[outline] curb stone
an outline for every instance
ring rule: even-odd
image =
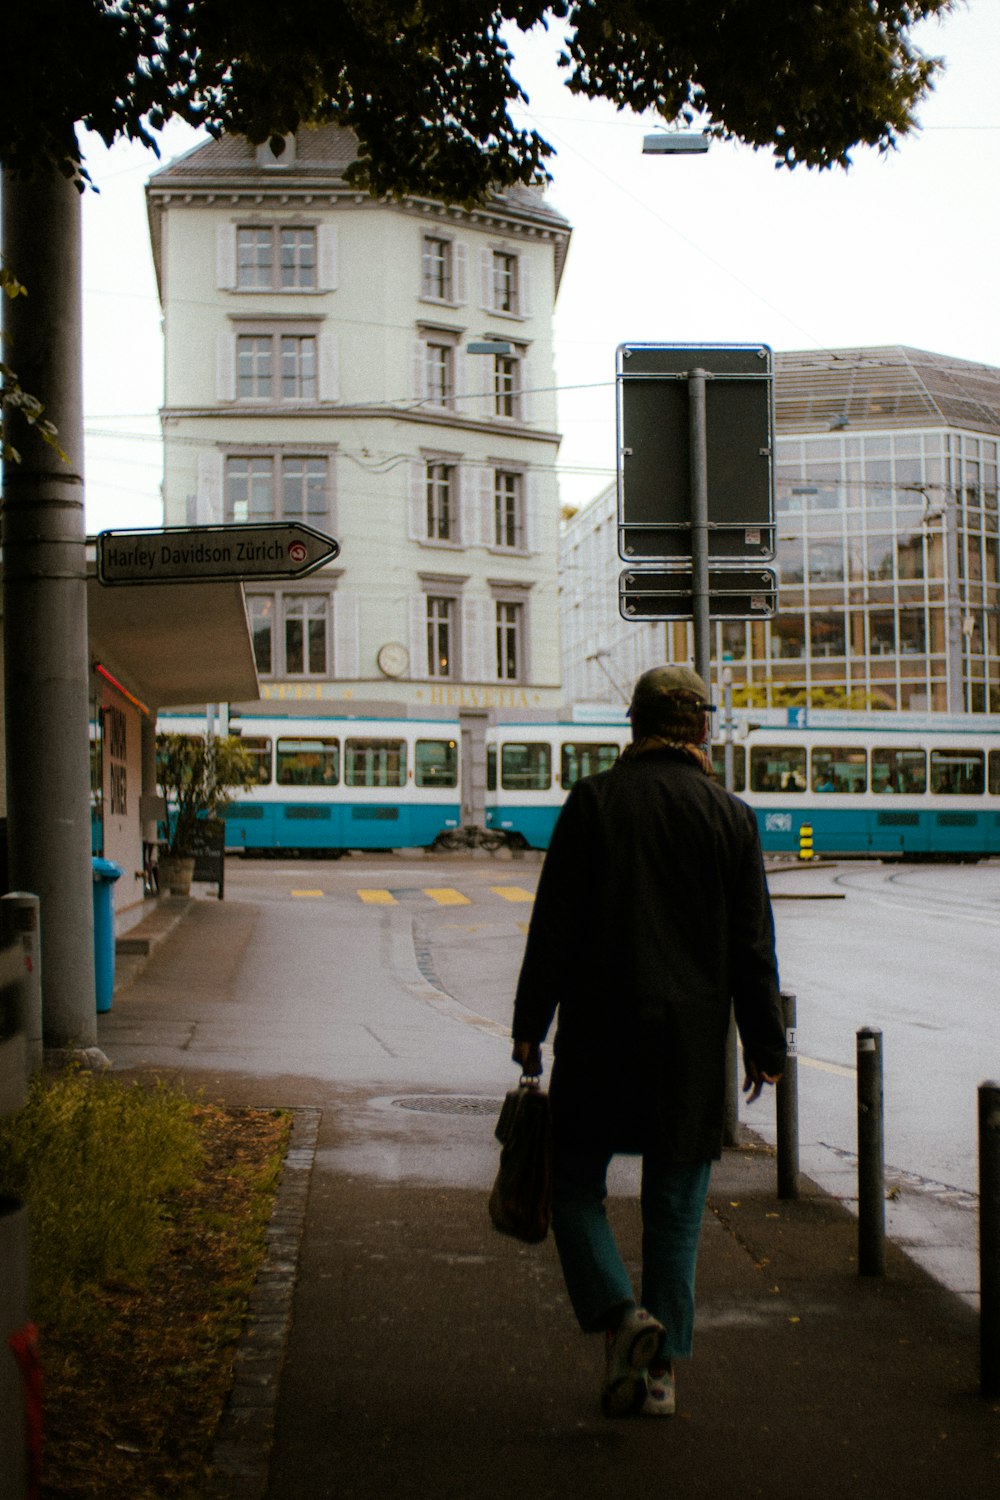
[[[279,1386],[292,1319],[292,1307],[309,1190],[322,1111],[316,1108],[291,1107],[292,1127],[271,1218],[265,1233],[265,1254],[250,1296],[246,1319],[236,1350],[233,1382],[213,1444],[209,1471],[216,1495],[225,1500],[263,1500],[267,1490]]]

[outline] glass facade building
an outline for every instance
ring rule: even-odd
[[[1000,454],[1000,370],[915,350],[893,347],[776,355],[775,510],[780,607],[771,621],[713,623],[713,660],[732,665],[735,702],[761,707],[793,705],[1000,713],[1000,595],[997,479]],[[603,621],[608,639],[585,642],[582,663],[565,661],[568,696],[608,697],[608,670],[626,680],[660,659],[691,659],[690,625],[636,625]],[[572,608],[579,585],[579,546],[586,532],[590,552],[602,524],[587,509],[569,523],[564,541],[564,641],[572,656],[578,656],[581,612]],[[612,549],[604,589],[618,576],[614,488],[595,501],[612,524],[602,529]],[[601,673],[586,663],[599,652]]]

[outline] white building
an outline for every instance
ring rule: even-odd
[[[299,132],[279,158],[236,137],[202,145],[153,175],[146,193],[165,326],[164,495],[166,525],[299,520],[338,538],[338,560],[301,582],[246,588],[262,695],[272,703],[324,711],[451,716],[551,711],[561,700],[557,591],[558,505],[551,316],[570,237],[569,225],[535,190],[511,189],[474,211],[421,199],[375,201],[343,180],[356,146],[350,133],[331,127]]]
[[[725,659],[733,669],[735,703],[764,708],[801,704],[956,713],[1000,711],[1000,550],[997,477],[1000,460],[1000,369],[896,346],[778,354],[775,363],[775,509],[779,587],[778,613],[769,621],[713,623],[713,670]],[[662,660],[689,661],[693,653],[689,624],[627,623],[618,613],[617,496],[613,485],[567,523],[561,541],[561,609],[566,700],[616,703],[637,674]]]

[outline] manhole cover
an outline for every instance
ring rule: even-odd
[[[394,1106],[412,1111],[432,1113],[496,1116],[502,1105],[502,1100],[475,1096],[458,1096],[433,1095],[429,1096],[411,1096],[392,1100]]]

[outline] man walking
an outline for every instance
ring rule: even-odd
[[[582,1330],[606,1333],[602,1405],[606,1416],[671,1415],[675,1408],[674,1360],[691,1355],[696,1257],[711,1163],[722,1154],[726,1040],[731,1005],[741,1034],[749,1101],[782,1073],[785,1051],[772,918],[754,815],[715,781],[706,751],[710,706],[705,681],[686,667],[664,666],[639,677],[631,703],[632,742],[614,768],[576,783],[559,817],[539,882],[513,1013],[514,1059],[529,1076],[541,1072],[540,1047],[558,1010],[551,1089],[554,1153],[553,1228],[569,1296]],[[606,1216],[606,1173],[616,1151],[642,1155],[643,1270],[638,1301]]]

